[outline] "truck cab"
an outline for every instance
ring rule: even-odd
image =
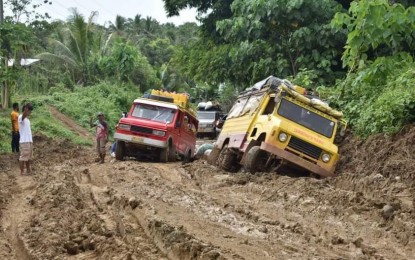
[[[115,156],[117,160],[122,160],[126,157],[144,157],[162,162],[175,161],[178,155],[183,159],[188,161],[194,156],[196,143],[196,135],[198,126],[198,122],[195,112],[189,108],[188,98],[186,94],[179,94],[156,91],[153,91],[151,95],[148,95],[144,98],[135,99],[129,111],[126,116],[120,119],[115,131],[114,138],[116,141],[116,149]]]
[[[220,120],[221,110],[219,104],[212,104],[214,103],[210,101],[208,102],[200,102],[198,105],[197,117],[199,121],[199,126],[197,134],[198,137],[203,137],[208,136],[213,139],[216,138],[217,134],[219,130],[217,126]]]
[[[197,117],[199,121],[199,126],[197,134],[199,138],[200,137],[208,136],[212,138],[216,138],[217,132],[217,125],[220,118],[220,114],[219,111],[198,111],[197,113]]]
[[[283,162],[306,170],[323,177],[334,176],[335,167],[339,159],[338,147],[335,142],[337,136],[343,133],[346,126],[342,113],[329,107],[326,103],[315,98],[307,97],[305,89],[294,85],[287,81],[270,76],[239,95],[228,115],[211,155],[220,167],[229,171],[235,171],[241,166],[251,173],[267,170]]]

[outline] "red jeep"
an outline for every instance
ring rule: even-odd
[[[196,137],[198,122],[196,115],[188,105],[188,96],[185,94],[179,94],[156,91],[153,90],[152,95],[149,95],[145,98],[139,98],[134,101],[128,114],[119,120],[114,137],[116,144],[116,149],[115,156],[117,160],[123,160],[126,156],[139,158],[140,157],[146,157],[150,159],[157,159],[161,162],[175,161],[178,155],[186,161],[191,160],[195,153]]]

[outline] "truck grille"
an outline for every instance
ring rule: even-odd
[[[315,159],[319,159],[322,152],[322,149],[313,145],[298,138],[293,136],[291,136],[288,146],[289,147],[307,155]]]
[[[154,131],[152,129],[138,126],[132,125],[131,127],[131,131],[134,132],[149,134],[150,134]]]

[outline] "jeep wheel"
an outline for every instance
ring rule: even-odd
[[[219,156],[221,151],[218,147],[214,146],[212,150],[207,159],[207,162],[211,165],[217,166]]]
[[[184,156],[183,159],[184,162],[187,163],[191,162],[192,158],[191,157],[192,151],[189,149]]]
[[[120,160],[120,161],[124,160],[125,152],[125,143],[122,141],[116,141],[116,147],[115,156],[116,160]]]
[[[228,148],[228,145],[225,145],[222,149],[219,155],[218,160],[218,166],[224,170],[231,172],[236,172],[238,168],[237,165],[237,156],[232,150]]]
[[[159,161],[165,163],[163,162],[168,162],[169,156],[169,146],[168,146],[165,148],[161,149],[160,154]]]
[[[253,174],[259,171],[264,171],[266,168],[266,163],[268,158],[268,154],[265,150],[261,150],[259,146],[254,146],[247,152],[244,165],[245,170]]]
[[[174,144],[171,144],[171,146],[169,150],[168,157],[168,161],[171,162],[175,162],[176,160],[176,150]]]

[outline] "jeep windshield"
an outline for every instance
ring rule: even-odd
[[[216,116],[216,113],[214,112],[198,112],[198,119],[201,120],[215,120]]]
[[[320,134],[329,138],[332,136],[334,130],[335,122],[317,114],[290,101],[286,99],[282,99],[280,105],[278,109],[278,114],[283,117],[288,119],[309,129]]]
[[[132,115],[134,117],[140,118],[166,123],[170,123],[173,121],[174,115],[176,110],[171,108],[162,107],[145,104],[136,104],[133,110]]]

